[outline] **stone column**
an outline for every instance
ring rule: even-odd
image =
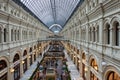
[[[98,42],[98,38],[97,40],[98,36],[97,38],[98,34],[97,31],[98,33],[97,28],[96,26],[95,31],[95,42]]]
[[[4,29],[2,29],[1,32],[1,43],[5,42],[4,41]]]
[[[22,59],[20,61],[20,77],[24,76],[23,75],[23,65],[24,63]]]
[[[14,69],[12,57],[11,55],[9,58],[9,64],[10,62],[9,66],[8,70],[9,70],[8,74],[8,78],[10,79],[7,80],[14,80]]]
[[[90,80],[90,66],[86,65],[85,65],[86,71],[85,72],[85,76],[86,80]]]
[[[32,65],[34,62],[34,55],[35,55],[33,51],[32,56]]]
[[[9,25],[7,26],[9,26],[8,31],[8,42],[11,42],[11,29]]]
[[[80,71],[80,77],[82,77],[82,59],[80,59],[80,64],[79,62],[80,67],[79,65],[80,69],[79,68]]]
[[[113,28],[110,27],[110,45],[114,45],[115,41],[114,40],[113,31],[114,33]],[[111,26],[111,25],[110,24],[110,26]]]
[[[14,72],[15,71],[11,72],[13,68],[14,67],[10,67],[9,70],[10,71],[8,75],[9,75],[8,78],[8,80],[14,80]]]
[[[27,69],[29,69],[30,65],[30,57],[29,59],[30,54],[28,52],[27,57]]]
[[[20,28],[20,41],[22,41],[22,28]]]
[[[103,44],[103,38],[104,40],[103,33],[103,27],[104,29],[103,23],[103,19],[100,19],[99,22],[99,43]]]

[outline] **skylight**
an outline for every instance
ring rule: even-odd
[[[20,2],[22,2],[32,13],[36,15],[36,18],[37,16],[39,20],[40,19],[48,28],[54,24],[58,24],[59,25],[63,28],[65,24],[75,9],[77,5],[83,1],[84,0],[20,0]],[[56,31],[56,29],[60,31],[62,29],[59,27],[57,28],[51,28],[52,31]]]

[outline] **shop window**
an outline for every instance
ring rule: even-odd
[[[32,52],[32,48],[30,48],[29,52],[31,53]]]
[[[91,65],[90,63],[91,67],[92,67],[97,71],[98,71],[98,67],[97,63],[95,59],[92,59],[91,61]],[[91,71],[90,74],[90,80],[98,80],[98,79]]]
[[[97,71],[98,71],[98,67],[97,63],[95,59],[92,59],[91,62],[91,66]]]
[[[16,61],[19,60],[19,55],[17,53],[14,57],[13,63],[14,62]]]
[[[27,54],[27,51],[25,49],[23,55],[24,56],[28,55]]]
[[[86,59],[85,53],[83,53],[82,58],[82,74],[83,80],[86,80],[85,75],[85,64],[84,63]]]
[[[120,76],[116,73],[112,71],[111,71],[108,76],[107,79],[108,80],[120,80]]]
[[[20,78],[20,63],[14,66],[14,80],[19,80]],[[13,63],[19,60],[20,58],[18,54],[17,53],[14,57]]]
[[[5,61],[4,60],[0,60],[0,71],[7,67],[7,65]]]

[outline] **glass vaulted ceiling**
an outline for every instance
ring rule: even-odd
[[[37,19],[40,19],[47,27],[53,31],[60,31],[64,26],[67,21],[77,6],[81,1],[82,0],[20,0],[20,2],[21,2],[34,14],[39,18]]]

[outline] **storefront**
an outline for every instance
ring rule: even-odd
[[[17,53],[14,57],[13,64],[14,62],[14,80],[19,80],[20,78],[20,61],[19,60],[20,58],[18,54]]]
[[[24,62],[23,65],[23,72],[25,73],[27,70],[27,58],[26,58],[22,61]]]
[[[1,75],[0,76],[0,80],[7,80],[7,64],[4,60],[0,60],[0,73],[1,73],[3,74]],[[2,72],[3,72],[4,73],[2,73]]]
[[[97,63],[95,59],[92,59],[90,64],[93,69],[97,71],[96,72],[98,71],[98,67]],[[95,75],[91,70],[90,75],[90,80],[100,80],[96,77],[98,76],[95,76]]]
[[[36,61],[36,52],[34,55],[34,61]]]
[[[32,64],[32,46],[29,51],[30,55],[29,56],[29,63],[31,67]]]
[[[85,70],[86,72],[85,66],[85,62],[86,58],[85,53],[83,53],[82,58],[82,74],[83,80],[86,80],[85,75]]]
[[[78,57],[77,58],[77,68],[79,71],[79,65],[80,61]]]
[[[28,51],[24,50],[23,57],[25,57],[25,59],[23,61],[23,72],[25,73],[27,70],[27,52]]]
[[[32,55],[33,54],[29,55],[30,67],[32,64]]]
[[[17,64],[14,68],[14,80],[19,80],[20,78],[20,64]]]
[[[119,75],[115,72],[114,71],[110,71],[107,77],[107,80],[120,80],[120,75]]]

